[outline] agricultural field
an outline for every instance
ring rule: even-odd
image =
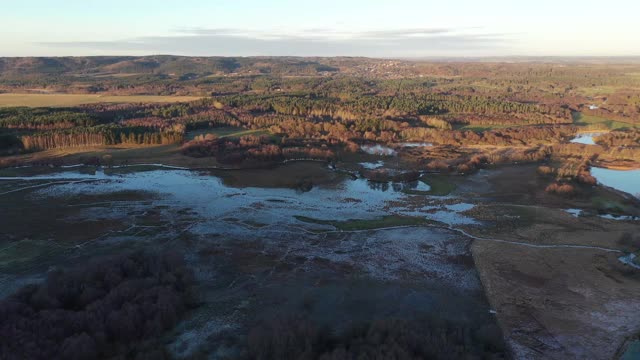
[[[189,96],[179,96],[133,95],[121,96],[107,95],[85,94],[30,94],[0,93],[0,107],[70,107],[89,104],[106,103],[118,104],[127,103],[166,103],[185,102],[197,100],[199,97]]]

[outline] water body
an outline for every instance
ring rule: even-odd
[[[628,265],[637,269],[640,269],[640,266],[635,260],[637,256],[634,254],[628,254],[628,255],[620,257],[619,260],[624,263]]]
[[[594,132],[590,133],[581,133],[577,134],[575,138],[570,141],[570,142],[590,145],[594,145],[596,144],[594,138],[604,134],[603,132]]]
[[[33,181],[38,184],[46,181],[47,186],[37,190],[34,195],[41,197],[62,197],[81,194],[106,194],[125,191],[141,191],[159,194],[158,200],[154,200],[154,205],[189,208],[201,216],[204,221],[191,228],[205,233],[209,231],[220,232],[220,226],[211,227],[213,219],[232,218],[266,224],[301,225],[294,216],[302,216],[326,220],[372,219],[391,214],[419,216],[453,225],[472,223],[473,220],[459,213],[471,209],[472,204],[449,205],[434,214],[435,207],[425,207],[418,210],[402,205],[406,202],[428,199],[428,196],[407,194],[407,190],[430,191],[430,186],[420,181],[401,183],[377,183],[362,179],[346,179],[334,185],[315,187],[306,192],[284,188],[233,187],[225,185],[221,178],[202,172],[183,170],[156,170],[115,175],[108,175],[101,171],[91,174],[72,171],[30,177],[0,178],[0,181]]]
[[[575,217],[577,217],[581,216],[582,212],[582,210],[580,209],[576,209],[573,208],[569,209],[565,209],[565,213],[566,212],[570,214]]]
[[[598,216],[605,219],[623,221],[628,221],[637,220],[638,218],[634,216],[619,215],[605,214],[600,214],[596,216]],[[583,210],[579,209],[565,209],[564,211],[568,213],[577,218],[583,216]]]
[[[626,352],[622,355],[621,360],[635,360],[640,359],[640,340],[635,340],[628,345]]]
[[[614,170],[594,167],[591,170],[592,175],[597,179],[600,184],[626,192],[640,198],[640,170]]]

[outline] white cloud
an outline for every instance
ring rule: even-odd
[[[483,33],[476,28],[450,29],[446,28],[419,28],[363,31],[341,31],[329,29],[309,29],[297,31],[265,31],[224,28],[217,29],[197,28],[179,28],[170,36],[158,36],[140,37],[115,41],[71,41],[38,43],[47,47],[119,53],[128,52],[157,54],[249,56],[253,55],[274,56],[363,56],[386,57],[462,55],[477,55],[501,53],[508,49],[511,41],[507,35]]]

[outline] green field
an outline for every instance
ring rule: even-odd
[[[99,103],[163,103],[186,102],[192,101],[202,98],[193,96],[163,96],[143,95],[121,96],[102,95],[90,94],[25,94],[5,93],[0,95],[0,107],[65,107]]]
[[[412,190],[413,189],[405,190],[404,192],[411,195],[421,195],[442,196],[446,196],[456,189],[456,185],[452,183],[450,179],[436,175],[430,175],[426,176],[422,176],[419,180],[430,186],[430,191]]]
[[[634,127],[634,125],[618,121],[607,119],[601,117],[589,115],[585,115],[579,112],[572,113],[573,119],[575,125],[587,127],[594,130],[612,130],[630,128]]]
[[[251,135],[259,136],[260,135],[269,135],[269,131],[264,129],[260,129],[250,130],[239,127],[219,127],[217,128],[210,128],[191,131],[187,134],[187,138],[190,140],[194,139],[196,136],[203,135],[212,134],[217,136],[221,138],[225,137],[232,138],[237,138],[242,136]]]

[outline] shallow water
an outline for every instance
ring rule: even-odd
[[[362,144],[361,149],[368,154],[375,155],[391,156],[395,156],[397,154],[395,150],[389,147],[376,144],[378,145],[363,145]]]
[[[605,214],[600,214],[599,217],[610,220],[627,221],[637,220],[638,218],[634,216],[619,215]],[[575,209],[571,208],[573,209],[567,209],[563,210],[567,213],[568,213],[577,218],[583,216],[583,210],[579,209]]]
[[[635,268],[638,269],[640,269],[640,265],[639,265],[634,261],[637,256],[634,254],[629,254],[619,258],[619,260],[625,264]]]
[[[582,210],[580,209],[576,209],[573,208],[569,209],[565,209],[565,213],[566,212],[570,214],[575,217],[577,217],[581,216],[582,212]]]
[[[626,192],[640,198],[640,170],[627,170],[629,171],[607,169],[594,167],[591,170],[592,175],[597,179],[600,184]]]
[[[473,204],[460,204],[448,205],[434,213],[434,207],[417,208],[402,205],[409,200],[414,204],[429,200],[428,196],[407,194],[406,190],[430,191],[430,186],[420,181],[404,183],[377,183],[362,179],[346,179],[331,187],[315,187],[306,192],[283,188],[259,188],[255,187],[237,188],[225,185],[220,178],[201,172],[182,170],[157,170],[115,175],[108,175],[101,171],[91,174],[69,171],[46,175],[15,178],[4,178],[0,180],[72,180],[72,183],[53,182],[47,187],[33,192],[36,197],[56,197],[81,194],[104,194],[123,191],[142,191],[160,194],[154,205],[189,208],[203,219],[191,229],[199,233],[220,232],[222,227],[214,220],[229,218],[271,225],[286,225],[309,226],[296,220],[295,215],[327,220],[371,219],[390,214],[421,216],[449,224],[471,224],[473,220],[458,213],[471,209]],[[234,230],[232,226],[222,230]]]
[[[405,147],[432,147],[433,145],[432,143],[420,142],[409,142],[405,143],[402,143],[402,146]]]
[[[570,141],[570,142],[590,145],[595,145],[595,143],[594,138],[603,134],[602,132],[595,132],[591,133],[581,133],[577,134],[575,138]]]

